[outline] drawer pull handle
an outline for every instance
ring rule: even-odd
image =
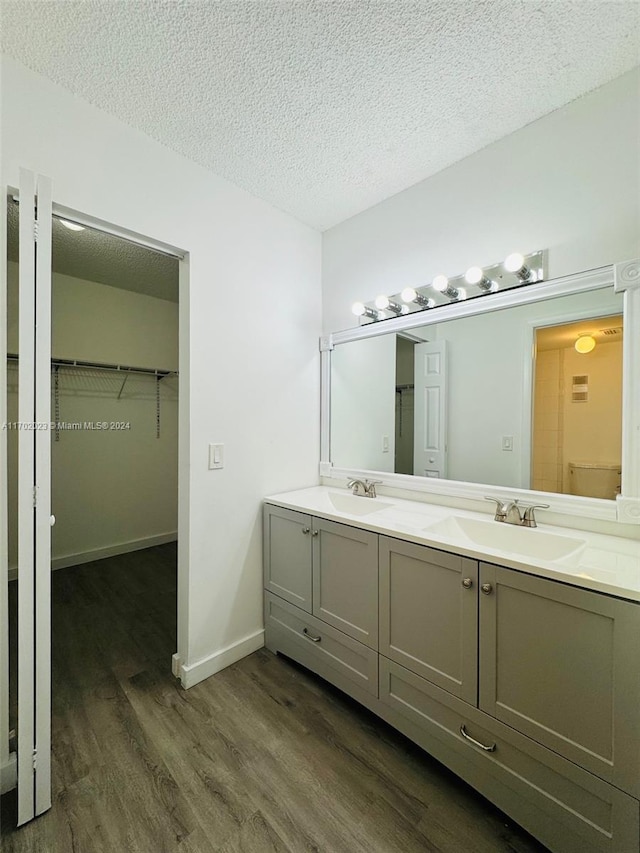
[[[304,635],[309,639],[314,642],[316,642],[316,643],[321,641],[321,637],[319,636],[315,637],[309,633],[308,629],[305,627],[303,630]]]
[[[481,589],[482,593],[486,595],[490,595],[491,594],[493,589],[492,584],[488,583],[485,583],[481,585]]]
[[[310,528],[308,527],[303,527],[302,529],[302,533],[306,535],[307,534],[309,534],[310,530]]]
[[[465,589],[469,589],[471,588],[473,583],[472,578],[464,578],[462,581],[462,585]]]
[[[466,731],[464,723],[460,727],[460,733],[465,739],[469,741],[476,746],[484,751],[489,752],[495,751],[496,747],[496,742],[489,746],[484,745],[475,739],[470,736]]]

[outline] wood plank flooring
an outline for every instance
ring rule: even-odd
[[[170,658],[175,649],[175,546],[168,545],[53,573],[53,809],[27,826],[15,830],[15,793],[2,798],[2,853],[263,853],[425,853],[543,853],[544,848],[461,781],[394,730],[329,685],[294,664],[263,649],[186,692],[170,674]]]

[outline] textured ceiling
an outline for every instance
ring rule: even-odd
[[[52,267],[55,272],[178,303],[178,260],[166,256],[120,238],[89,228],[79,232],[69,230],[54,217],[52,228]],[[7,252],[9,261],[18,261],[18,204],[8,201]]]
[[[2,2],[2,51],[157,140],[319,229],[327,228],[417,182],[634,67],[639,62],[640,4],[623,0],[285,0],[159,0],[116,2],[80,0]]]

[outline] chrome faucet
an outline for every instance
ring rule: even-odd
[[[371,498],[376,498],[376,490],[375,486],[382,483],[381,479],[372,481],[356,479],[350,479],[347,484],[347,488],[353,488],[353,495]]]
[[[539,508],[544,509],[549,508],[548,504],[533,505],[519,504],[518,499],[510,500],[504,500],[486,496],[486,500],[494,501],[497,504],[494,519],[499,522],[532,528],[538,527],[535,517],[535,510]]]

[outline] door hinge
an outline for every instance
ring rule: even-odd
[[[33,490],[33,507],[35,508],[37,505],[38,487],[34,485]]]
[[[33,750],[32,760],[33,772],[35,773],[37,770],[37,749]]]
[[[39,225],[38,221],[34,220],[33,225],[33,230],[34,242],[38,242],[38,237]]]

